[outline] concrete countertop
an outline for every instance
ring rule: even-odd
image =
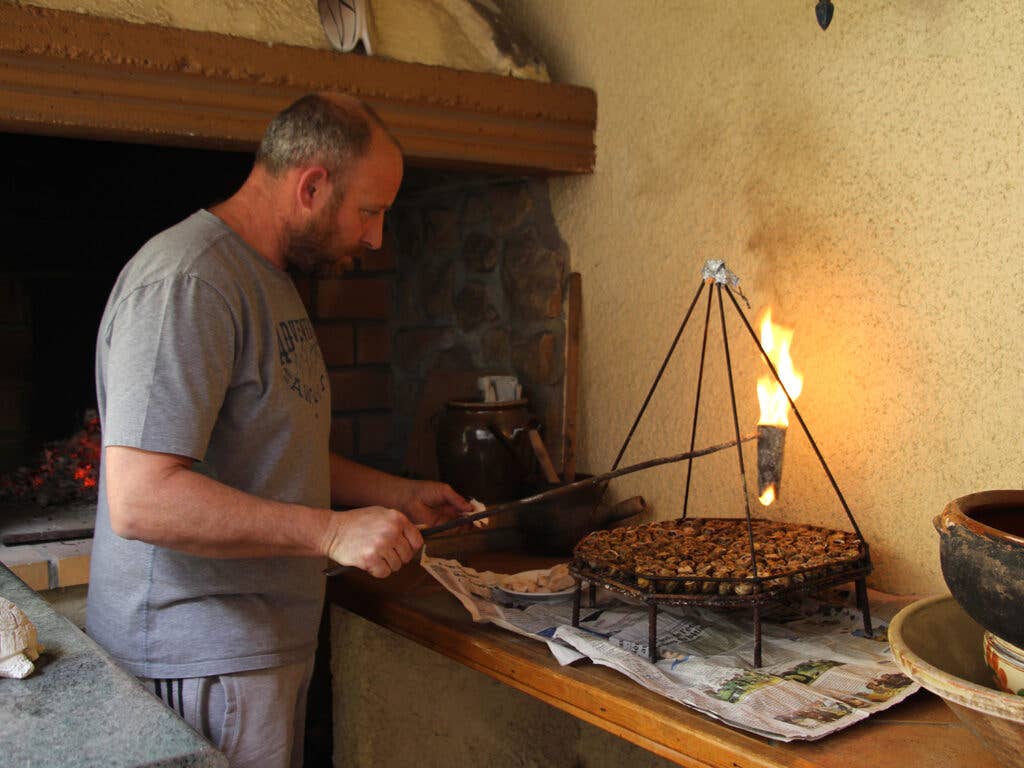
[[[36,671],[25,680],[0,679],[0,762],[11,768],[57,766],[64,768],[99,766],[106,768],[149,765],[227,768],[226,758],[110,659],[98,645],[62,616],[4,566],[0,565],[0,595],[20,606],[36,626],[45,651],[36,664]]]

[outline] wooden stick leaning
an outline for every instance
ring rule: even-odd
[[[422,529],[421,534],[425,538],[504,512],[567,494],[577,489],[599,484],[624,475],[662,465],[679,462],[713,453],[736,446],[737,442],[733,440],[694,451],[653,459],[581,480],[520,499],[490,507],[480,512],[456,518],[438,525]],[[323,571],[328,577],[353,570],[354,566],[337,565]],[[739,442],[745,442],[755,439],[757,435],[747,435]]]

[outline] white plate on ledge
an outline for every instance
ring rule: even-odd
[[[575,591],[575,586],[564,590],[553,592],[520,592],[506,589],[500,586],[493,586],[492,591],[492,599],[501,604],[509,604],[513,605],[549,602],[571,598]]]

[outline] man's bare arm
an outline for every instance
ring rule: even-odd
[[[340,506],[360,506],[368,504],[381,504],[404,512],[414,523],[430,525],[472,512],[473,508],[466,500],[448,485],[440,482],[412,480],[395,476],[352,461],[331,453],[330,460],[331,503]]]
[[[112,529],[120,536],[206,557],[227,558],[290,556],[328,556],[342,564],[358,566],[376,576],[386,576],[402,567],[422,544],[422,538],[406,516],[393,509],[380,506],[363,507],[342,512],[267,500],[234,489],[191,470],[192,459],[120,446],[108,446],[103,463]]]

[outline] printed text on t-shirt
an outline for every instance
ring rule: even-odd
[[[318,343],[310,321],[306,317],[279,322],[277,330],[280,363],[288,386],[307,402],[311,404],[318,403],[326,390],[326,373]]]

